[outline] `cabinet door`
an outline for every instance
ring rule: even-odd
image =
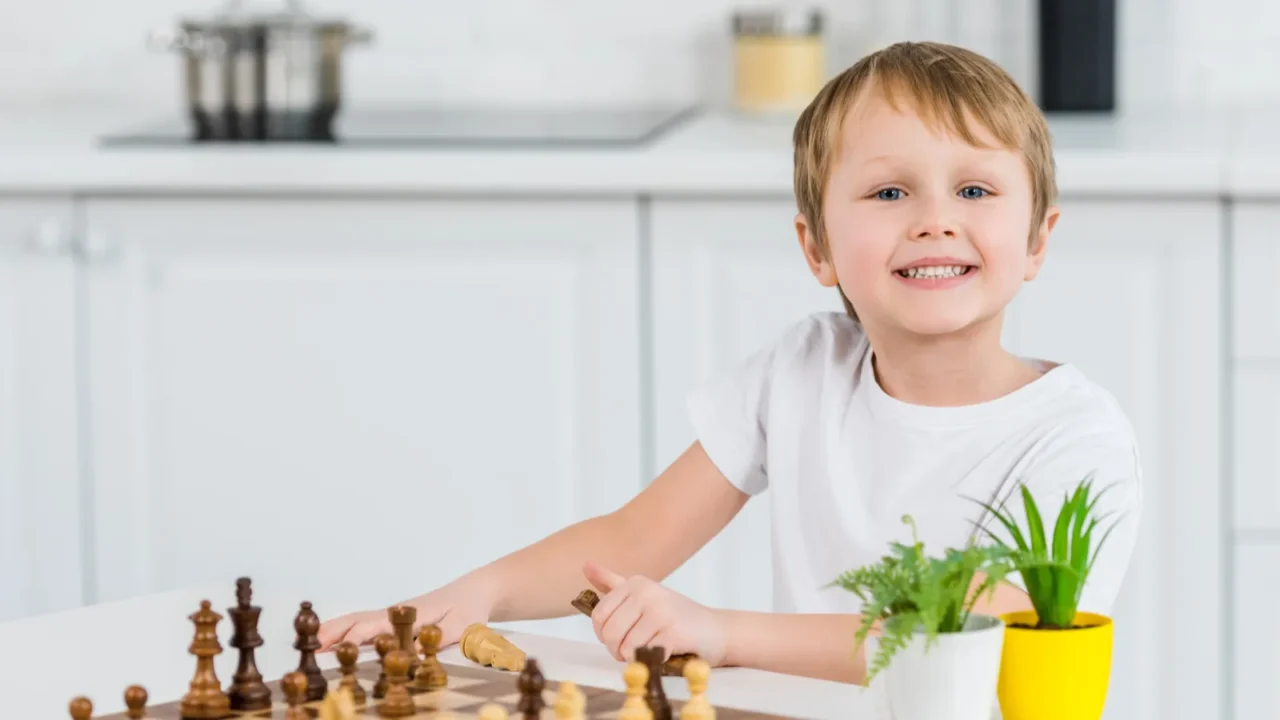
[[[1066,201],[1042,273],[1021,291],[1006,318],[1006,345],[1021,354],[1071,362],[1116,396],[1137,431],[1145,479],[1142,530],[1115,611],[1115,655],[1106,717],[1128,720],[1192,720],[1220,715],[1223,705],[1223,613],[1228,611],[1220,582],[1224,544],[1221,494],[1224,486],[1221,411],[1223,382],[1222,253],[1220,205],[1211,201]],[[1195,618],[1195,632],[1184,632],[1188,618]]]
[[[808,272],[794,229],[795,206],[791,200],[661,200],[652,205],[653,399],[653,472],[660,472],[696,439],[684,408],[688,394],[716,373],[730,369],[810,312],[843,309],[837,291],[822,287]],[[772,571],[768,492],[752,499],[727,528],[670,577],[668,585],[700,601],[716,606],[750,610],[772,609]]]
[[[310,595],[322,616],[414,596],[581,518],[613,510],[640,488],[636,210],[628,201],[277,200],[94,200],[89,203],[88,327],[99,581],[105,600],[205,581],[232,583],[241,574]]]
[[[82,526],[78,441],[75,262],[70,252],[72,211],[70,202],[56,199],[0,198],[0,579],[0,621],[79,606],[84,599],[82,581]]]

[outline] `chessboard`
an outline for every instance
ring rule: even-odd
[[[415,608],[399,605],[386,609],[395,632],[379,635],[374,644],[378,657],[358,663],[359,650],[353,643],[341,643],[334,649],[340,667],[321,671],[315,660],[319,619],[309,602],[302,602],[294,623],[299,661],[296,670],[268,683],[257,671],[254,650],[264,644],[255,626],[261,609],[251,605],[249,579],[237,581],[238,604],[228,610],[236,628],[229,644],[240,652],[238,667],[226,688],[214,671],[213,658],[223,651],[215,629],[222,617],[207,599],[190,618],[196,629],[188,651],[196,658],[190,688],[183,697],[148,706],[148,691],[138,684],[124,689],[125,712],[97,716],[98,720],[223,720],[237,718],[285,720],[355,720],[375,718],[502,720],[506,718],[584,720],[782,720],[783,716],[709,705],[705,696],[712,668],[693,655],[679,665],[690,693],[687,701],[666,698],[662,685],[664,649],[643,647],[620,672],[624,690],[586,686],[544,677],[537,658],[528,656],[498,632],[481,625],[469,627],[460,642],[464,663],[446,663],[439,661],[440,628],[424,624],[414,638]],[[69,709],[72,720],[93,719],[93,700],[84,696],[72,699]]]

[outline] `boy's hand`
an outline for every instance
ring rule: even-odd
[[[461,584],[450,584],[410,602],[418,609],[413,631],[415,639],[419,629],[424,625],[436,624],[440,627],[442,635],[441,648],[457,643],[464,629],[470,624],[488,622],[491,612],[492,603],[480,593]],[[360,645],[369,644],[380,634],[394,632],[386,609],[381,609],[347,614],[322,623],[319,633],[320,651],[330,650],[336,644],[347,641]]]
[[[723,663],[726,650],[725,630],[719,615],[714,611],[642,575],[625,578],[606,568],[588,562],[584,568],[586,577],[602,596],[592,615],[592,623],[597,636],[617,661],[634,661],[636,648],[663,645],[667,656],[683,653],[694,653],[714,667]]]

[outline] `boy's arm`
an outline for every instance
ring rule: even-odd
[[[570,602],[588,584],[582,569],[589,559],[628,575],[643,575],[660,581],[672,573],[729,523],[750,497],[729,483],[711,461],[699,443],[695,443],[625,506],[611,513],[581,521],[474,571],[462,581],[478,583],[495,600],[490,619],[495,622],[558,617],[576,613]]]
[[[862,617],[856,614],[781,614],[723,610],[721,614],[725,627],[727,650],[725,664],[829,680],[863,684],[866,672],[865,648],[854,648],[854,636]],[[1025,593],[1016,587],[1001,583],[990,600],[984,599],[976,604],[974,612],[995,615],[1032,608]]]

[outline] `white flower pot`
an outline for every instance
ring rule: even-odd
[[[938,635],[935,642],[926,650],[924,634],[920,633],[904,648],[893,655],[888,666],[872,680],[869,690],[881,720],[990,720],[998,717],[997,691],[1005,628],[1000,618],[974,614],[969,617],[965,631]],[[867,657],[872,659],[878,648],[878,637],[869,637],[865,644]]]

